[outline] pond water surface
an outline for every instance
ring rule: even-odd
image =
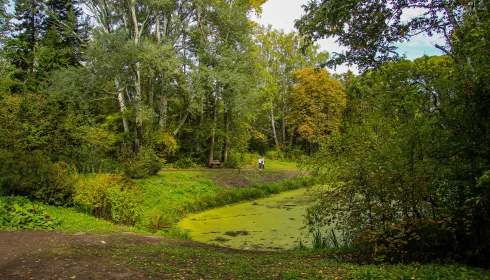
[[[256,200],[214,209],[189,216],[179,222],[178,227],[189,231],[193,240],[205,243],[215,244],[234,248],[264,250],[289,249],[296,247],[299,237],[304,244],[310,241],[306,229],[302,229],[303,225],[303,215],[306,207],[310,200],[305,189],[299,189]]]

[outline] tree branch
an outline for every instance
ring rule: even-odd
[[[462,66],[462,65],[459,60],[460,59],[458,59],[450,52],[445,48],[437,44],[435,44],[435,47],[443,52],[447,55],[451,57],[455,62],[456,63],[461,66]]]

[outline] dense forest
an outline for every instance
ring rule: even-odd
[[[224,167],[238,168],[254,158],[249,154],[265,154],[272,157],[302,162],[305,169],[322,180],[322,186],[314,189],[316,199],[306,215],[308,225],[313,231],[331,224],[343,232],[341,240],[332,232],[331,241],[338,246],[356,247],[365,260],[398,262],[449,259],[486,267],[490,257],[490,62],[490,8],[488,2],[456,0],[374,1],[312,0],[304,7],[306,14],[295,23],[299,32],[288,33],[261,26],[251,20],[251,14],[261,14],[261,5],[267,0],[171,0],[148,1],[72,0],[0,0],[0,191],[6,195],[23,195],[48,204],[67,205],[82,201],[87,184],[95,186],[102,182],[123,191],[127,178],[144,178],[169,165],[176,167],[206,166],[218,159]],[[396,45],[419,34],[444,36],[445,44],[435,46],[446,55],[406,60],[396,52]],[[334,36],[348,51],[338,54],[323,53],[314,41]],[[324,67],[341,63],[355,64],[362,70],[362,75],[329,73]],[[417,9],[419,15],[407,19],[404,12]],[[135,195],[128,186],[126,196]],[[82,174],[96,174],[88,179]]]

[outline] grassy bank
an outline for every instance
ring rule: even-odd
[[[292,178],[284,180],[284,176],[272,170],[268,172],[258,171],[242,171],[239,175],[238,171],[225,171],[165,171],[146,179],[134,181],[144,192],[143,218],[139,223],[140,227],[147,228],[152,231],[163,230],[167,229],[185,214],[199,212],[212,208],[249,200],[260,198],[273,194],[302,187],[310,186],[314,183],[311,178],[305,177]],[[227,188],[217,184],[224,179],[220,177],[234,178],[238,181],[247,181],[248,183],[240,187]],[[269,181],[272,178],[276,180]]]
[[[285,191],[312,185],[312,180],[307,177],[302,177],[294,167],[294,163],[287,163],[272,161],[266,170],[248,169],[237,170],[229,169],[210,170],[206,169],[184,170],[168,170],[162,171],[148,178],[133,181],[141,190],[143,197],[142,201],[140,218],[133,227],[119,225],[94,217],[89,213],[80,208],[69,208],[45,206],[47,213],[57,221],[57,229],[67,232],[106,233],[123,231],[156,233],[174,237],[180,237],[187,238],[188,236],[174,227],[175,222],[188,213],[198,212],[212,208],[259,198]]]

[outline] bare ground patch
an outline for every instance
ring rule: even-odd
[[[212,178],[215,183],[227,189],[236,188],[247,188],[251,187],[256,184],[260,184],[274,182],[280,182],[289,179],[304,176],[304,174],[302,174],[296,169],[265,170],[251,169],[223,169],[216,172],[216,173]]]
[[[168,239],[163,237],[142,235],[130,233],[122,233],[107,235],[88,235],[84,234],[70,235],[58,232],[28,231],[11,231],[7,232],[0,232],[0,253],[2,257],[0,261],[0,279],[133,279],[144,278],[143,273],[136,271],[117,263],[113,262],[110,255],[101,255],[96,252],[122,248],[129,246],[141,246],[161,243]]]
[[[132,233],[117,233],[101,235],[89,235],[82,233],[72,235],[51,231],[25,231],[0,231],[0,279],[150,279],[170,279],[167,277],[184,279],[188,272],[180,270],[182,260],[165,253],[165,248],[197,249],[211,249],[221,253],[232,254],[243,252],[239,250],[206,245],[191,241],[172,239],[164,237]],[[149,269],[148,264],[162,262],[162,267],[166,267],[167,272],[161,271],[156,275],[152,275],[155,268]],[[157,252],[148,252],[149,248],[163,248]],[[191,262],[196,259],[188,258]]]

